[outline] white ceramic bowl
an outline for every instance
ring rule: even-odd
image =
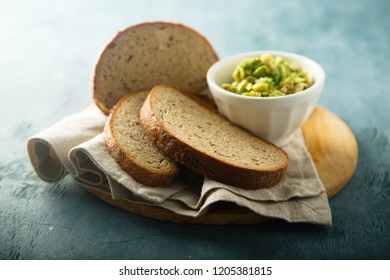
[[[216,102],[219,112],[233,122],[259,136],[281,147],[291,141],[294,133],[305,121],[309,117],[313,110],[324,85],[325,79],[325,75],[324,71],[320,65],[314,61],[308,58],[297,54],[285,52],[264,50],[260,51],[239,54],[222,59],[210,67],[207,74],[207,80],[209,88]],[[303,70],[308,72],[310,78],[314,79],[314,84],[307,89],[298,93],[284,96],[272,97],[258,97],[244,96],[230,92],[221,88],[220,84],[233,81],[232,74],[236,67],[242,59],[260,56],[265,53],[269,53],[273,56],[280,56],[284,58],[289,62],[295,64]]]

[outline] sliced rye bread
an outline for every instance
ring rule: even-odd
[[[247,189],[256,189],[272,187],[281,180],[288,165],[288,156],[286,152],[272,144],[253,135],[224,118],[217,112],[205,106],[190,96],[174,88],[165,86],[156,86],[150,92],[141,110],[141,120],[146,132],[161,150],[174,159],[191,169],[203,175],[215,180],[231,185]]]
[[[156,85],[170,85],[192,93],[198,93],[207,89],[206,74],[209,67],[219,59],[217,55],[206,38],[194,30],[181,24],[165,22],[147,22],[132,26],[118,33],[106,46],[100,55],[94,70],[92,83],[93,99],[97,105],[105,114],[109,114],[110,109],[115,105],[117,101],[128,93],[134,91],[150,89]]]
[[[105,142],[109,152],[122,169],[139,182],[149,186],[162,187],[166,187],[178,173],[180,169],[180,165],[170,158],[163,154],[147,136],[140,122],[140,109],[147,96],[149,91],[140,91],[131,93],[121,99],[115,106],[110,115],[104,129]]]

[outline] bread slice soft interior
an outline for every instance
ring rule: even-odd
[[[95,66],[93,75],[92,84],[93,99],[97,105],[104,113],[109,114],[110,109],[116,104],[118,100],[130,92],[149,89],[156,85],[170,85],[195,94],[207,89],[206,74],[209,67],[217,61],[218,57],[207,39],[196,31],[181,24],[166,22],[148,22],[132,26],[118,33],[106,46],[101,53]]]
[[[137,181],[149,186],[164,187],[170,183],[180,170],[180,165],[163,153],[155,145],[147,136],[140,122],[140,109],[147,96],[149,91],[139,91],[128,94],[119,101],[110,114],[104,130],[105,136],[105,142],[109,152],[122,169],[130,175]]]
[[[141,121],[148,135],[162,151],[177,161],[199,173],[212,179],[231,185],[249,189],[270,188],[281,180],[288,165],[288,155],[280,148],[254,135],[232,123],[223,117],[217,112],[200,103],[190,96],[174,88],[166,86],[157,86],[152,89],[141,110]]]

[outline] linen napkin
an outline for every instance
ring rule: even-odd
[[[282,181],[272,188],[256,190],[246,190],[225,184],[206,178],[186,169],[167,188],[158,188],[143,185],[124,172],[108,152],[104,142],[103,128],[107,118],[95,105],[91,105],[82,112],[69,116],[51,127],[28,139],[27,144],[28,154],[33,167],[38,176],[45,181],[52,182],[60,179],[68,173],[84,186],[88,188],[94,187],[110,194],[113,199],[124,199],[132,202],[161,207],[172,211],[180,215],[192,217],[198,217],[205,214],[214,203],[221,201],[231,202],[248,209],[261,216],[276,218],[292,222],[305,222],[318,224],[331,225],[331,213],[324,187],[318,176],[310,155],[306,148],[303,136],[300,130],[295,133],[293,141],[282,148],[289,154],[289,165]]]

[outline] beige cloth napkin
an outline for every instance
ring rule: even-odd
[[[31,163],[38,176],[43,180],[51,182],[58,180],[68,173],[86,187],[94,187],[111,194],[114,199],[125,199],[132,202],[162,207],[181,215],[196,217],[203,215],[217,201],[227,201],[245,207],[262,216],[277,218],[292,222],[305,222],[318,224],[331,225],[331,214],[326,194],[304,142],[303,135],[299,129],[294,136],[294,140],[283,148],[289,155],[290,161],[286,174],[281,182],[273,188],[257,190],[246,190],[227,185],[201,176],[187,169],[167,188],[158,188],[146,186],[136,181],[121,169],[108,152],[104,143],[103,127],[107,118],[93,104],[86,110],[68,117],[49,128],[28,139],[27,148]]]

